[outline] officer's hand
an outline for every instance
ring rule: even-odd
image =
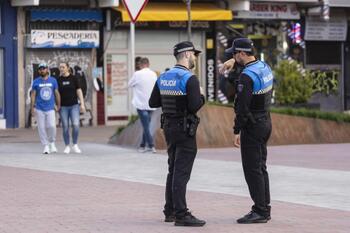
[[[233,137],[233,143],[234,147],[239,148],[240,146],[240,134],[234,134]]]
[[[220,71],[219,69],[220,74],[225,74],[225,72],[228,72],[232,70],[234,66],[235,62],[235,59],[233,58],[229,59],[231,60],[226,61],[220,69]]]
[[[31,116],[34,116],[35,114],[35,109],[33,108],[31,108]]]
[[[204,92],[203,88],[200,86],[200,94],[204,96],[205,93]]]

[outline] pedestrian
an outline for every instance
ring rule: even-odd
[[[83,94],[80,83],[78,78],[73,75],[70,70],[71,70],[68,63],[60,63],[59,67],[60,71],[60,76],[58,80],[59,91],[61,96],[61,104],[60,117],[62,124],[62,129],[63,137],[65,145],[64,153],[69,154],[71,150],[70,145],[70,132],[69,134],[70,123],[72,127],[72,138],[73,144],[72,148],[75,153],[82,153],[81,149],[79,148],[78,143],[80,120],[80,112],[84,113],[86,111],[84,99]]]
[[[137,71],[141,69],[140,62],[142,58],[143,57],[137,56],[135,59],[135,71]]]
[[[38,71],[39,75],[33,82],[32,86],[31,99],[31,112],[32,116],[36,116],[38,127],[39,136],[42,144],[44,147],[43,154],[57,153],[57,149],[55,144],[56,138],[56,115],[55,111],[59,111],[60,107],[60,95],[58,91],[58,85],[56,79],[49,75],[48,65],[45,63],[40,63],[38,67]]]
[[[270,193],[269,188],[269,180],[266,163],[267,157],[267,142],[270,136],[272,128],[270,114],[269,110],[271,101],[273,82],[273,75],[270,67],[264,62],[256,59],[254,55],[254,46],[252,40],[245,38],[238,38],[233,41],[232,47],[225,51],[234,57],[226,62],[221,71],[232,68],[236,62],[244,67],[239,77],[234,107],[235,113],[233,143],[235,147],[240,147],[241,151],[242,162],[245,179],[248,185],[249,191],[254,204],[248,214],[237,220],[238,223],[265,223],[271,219]]]
[[[151,107],[162,107],[161,126],[163,129],[167,145],[168,159],[168,172],[166,184],[165,197],[166,202],[164,208],[165,222],[171,222],[175,221],[175,226],[203,226],[205,221],[198,219],[189,212],[186,201],[186,189],[191,173],[197,151],[196,136],[197,127],[199,123],[199,119],[196,115],[197,111],[204,105],[204,97],[201,93],[198,79],[191,71],[195,66],[197,57],[201,51],[196,50],[192,42],[186,41],[175,44],[173,53],[176,59],[177,63],[174,67],[161,75],[155,85],[149,103]]]
[[[148,58],[145,57],[140,59],[139,64],[140,69],[134,73],[128,84],[133,90],[133,95],[132,104],[136,109],[141,122],[143,128],[142,139],[141,143],[139,147],[138,151],[142,153],[149,151],[152,151],[152,153],[156,153],[156,148],[155,150],[153,138],[150,132],[150,125],[152,113],[155,109],[150,107],[148,101],[150,97],[152,90],[157,79],[156,73],[149,68],[150,64]]]

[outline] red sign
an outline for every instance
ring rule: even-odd
[[[123,0],[123,3],[128,12],[130,18],[133,23],[135,23],[137,20],[142,10],[144,9],[148,2],[148,0]]]

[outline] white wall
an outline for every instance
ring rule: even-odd
[[[114,124],[111,122],[107,122],[107,116],[125,116],[127,112],[129,115],[135,112],[131,103],[132,93],[125,85],[132,75],[128,73],[129,68],[129,64],[127,64],[125,77],[120,77],[116,80],[112,77],[112,82],[116,82],[119,83],[117,89],[125,87],[125,91],[119,91],[112,93],[113,91],[108,91],[107,84],[107,69],[108,59],[114,57],[115,61],[122,62],[128,61],[129,49],[128,51],[129,37],[129,31],[125,30],[121,31],[105,32],[105,46],[106,50],[104,59],[105,71],[104,77],[105,77],[106,120],[107,124]],[[150,61],[150,68],[158,73],[162,73],[166,68],[170,68],[174,66],[176,61],[173,55],[173,46],[177,43],[181,41],[187,40],[187,32],[183,31],[157,30],[136,30],[135,35],[135,56],[139,56],[148,57]],[[196,48],[203,51],[203,56],[205,56],[205,32],[193,32],[192,40]],[[198,75],[204,87],[205,77],[200,77],[205,74],[205,64],[205,57],[201,57],[198,62]],[[125,67],[123,67],[121,72],[124,72]],[[114,97],[110,98],[112,94]],[[118,96],[115,96],[116,92]],[[117,73],[120,74],[119,70]]]

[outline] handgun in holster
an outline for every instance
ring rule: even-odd
[[[160,123],[161,124],[160,127],[162,130],[164,127],[165,119],[165,115],[163,114],[161,114]]]
[[[195,115],[191,114],[187,116],[187,134],[192,137],[196,135],[196,133],[198,126],[200,122],[200,118]]]

